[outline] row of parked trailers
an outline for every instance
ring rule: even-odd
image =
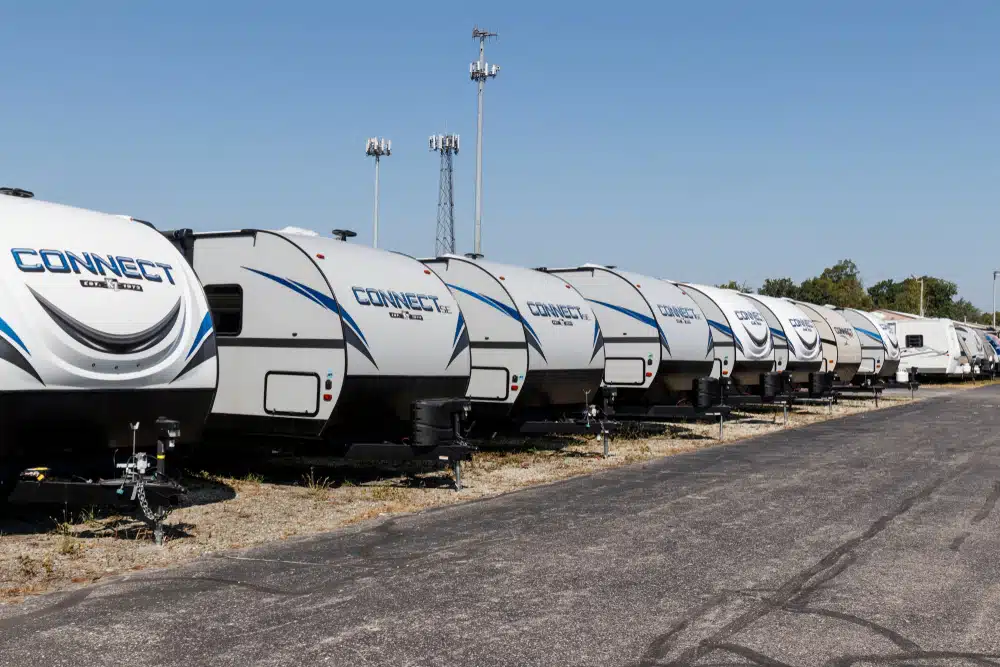
[[[1000,338],[985,327],[943,318],[931,318],[891,311],[878,311],[879,315],[894,334],[900,345],[900,363],[903,368],[917,368],[921,378],[957,378],[993,374],[1000,368]]]
[[[0,406],[0,464],[11,474],[68,448],[86,459],[95,445],[139,452],[180,442],[246,442],[278,438],[319,444],[343,455],[455,459],[466,452],[462,423],[481,429],[559,430],[569,424],[592,424],[609,418],[650,419],[697,413],[737,399],[757,401],[784,391],[828,396],[834,384],[869,384],[895,375],[901,355],[894,326],[871,314],[651,277],[601,265],[530,269],[457,254],[423,260],[369,248],[297,228],[216,232],[160,231],[141,221],[38,201],[23,191],[7,189],[0,201],[10,253],[0,295],[0,356],[6,362]],[[132,455],[120,473],[134,481],[147,465]]]

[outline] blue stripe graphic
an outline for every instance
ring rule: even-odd
[[[546,355],[542,352],[540,340],[533,328],[521,315],[516,309],[509,306],[490,297],[459,286],[451,283],[446,283],[449,288],[470,296],[496,309],[522,324],[530,336],[529,342],[539,353],[544,359]]]
[[[601,301],[592,299],[586,299],[590,302],[595,303],[624,314],[648,325],[658,329],[658,324],[654,318],[626,308]]]
[[[460,311],[453,341],[453,348],[457,343],[463,327],[465,325],[464,314]]]
[[[717,329],[722,333],[732,338],[734,344],[739,351],[744,351],[741,341],[735,336],[731,328],[713,320],[707,319],[707,323],[713,328]]]
[[[728,326],[712,320],[706,320],[710,326],[731,337],[733,337],[733,332]]]
[[[879,342],[884,344],[882,337],[878,333],[857,327],[855,327],[856,330],[867,335],[875,340],[879,341]]]
[[[772,334],[779,337],[787,340],[787,336],[785,334],[783,330],[778,329],[771,327],[770,326],[770,330]]]
[[[189,358],[194,352],[202,341],[212,329],[212,320],[211,313],[210,311],[205,314],[197,332],[196,337],[186,357]]]
[[[272,280],[280,284],[341,316],[344,321],[367,346],[367,340],[355,321],[346,311],[340,308],[336,300],[330,296],[301,283],[259,270],[244,266],[242,268]]]
[[[594,299],[587,299],[588,301],[608,308],[626,315],[655,328],[658,332],[661,343],[666,347],[669,353],[669,346],[665,334],[655,319],[649,316],[630,309]]]
[[[531,326],[520,314],[516,309],[511,307],[488,296],[477,293],[454,284],[448,284],[448,287],[459,291],[475,298],[483,302],[504,313],[510,317],[519,321],[537,338],[537,335]]]
[[[18,335],[13,330],[6,321],[0,318],[0,332],[4,333],[8,337],[24,350],[25,353],[30,355],[30,353],[25,345]]]

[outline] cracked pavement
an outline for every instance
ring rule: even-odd
[[[855,416],[510,494],[238,553],[222,554],[169,570],[121,577],[89,588],[32,599],[21,605],[0,608],[0,665],[314,665],[671,665],[684,667],[922,665],[1000,666],[1000,388],[989,387],[937,397],[920,403]]]

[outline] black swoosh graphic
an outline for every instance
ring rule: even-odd
[[[28,287],[29,290],[49,316],[70,336],[88,348],[101,352],[117,354],[129,354],[139,352],[154,346],[166,338],[181,312],[181,299],[179,298],[167,315],[154,325],[142,331],[131,334],[112,334],[95,329],[74,318]]]

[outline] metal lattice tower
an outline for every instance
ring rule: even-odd
[[[459,152],[459,136],[451,134],[445,135],[432,135],[429,139],[429,150],[440,153],[440,165],[439,188],[435,245],[435,256],[456,252],[454,214],[453,161],[453,156]]]

